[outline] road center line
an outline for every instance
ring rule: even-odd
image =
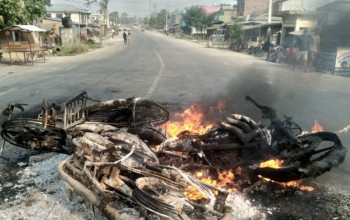
[[[162,76],[164,71],[165,65],[163,60],[160,54],[156,51],[154,52],[156,53],[161,64],[161,67],[157,75],[157,76],[152,83],[152,84],[145,96],[145,98],[151,98],[152,95],[154,91],[157,86],[161,76]]]

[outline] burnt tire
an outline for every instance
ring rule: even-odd
[[[126,127],[131,126],[135,127],[150,124],[157,125],[165,123],[169,118],[169,114],[167,110],[158,104],[150,100],[139,98],[131,98],[127,99],[112,100],[101,102],[95,103],[86,107],[85,110],[87,114],[87,120],[93,122],[105,122],[114,126],[119,127]]]
[[[40,120],[30,119],[17,119],[13,120],[7,121],[2,125],[1,135],[4,140],[13,145],[24,148],[29,149],[48,151],[58,152],[65,153],[70,153],[71,151],[65,148],[66,139],[66,135],[64,130],[55,128],[44,128],[43,124]]]

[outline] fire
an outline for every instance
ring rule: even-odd
[[[203,182],[210,185],[223,188],[229,191],[230,192],[236,192],[237,190],[238,189],[234,187],[235,174],[241,174],[241,168],[237,168],[234,172],[234,170],[230,170],[218,171],[217,175],[217,179],[216,177],[209,176],[205,177],[204,172],[200,171],[195,172],[194,176]],[[204,199],[208,199],[206,196],[196,190],[193,186],[189,186],[187,189],[184,193],[185,196],[190,200],[194,201]],[[216,196],[218,193],[217,191],[213,191],[213,192]]]
[[[199,192],[191,185],[190,185],[184,193],[185,196],[190,200],[194,201],[204,199],[208,199],[206,196]],[[211,179],[213,178],[209,176],[207,177],[203,177],[203,172],[199,171],[195,173],[195,176],[203,182],[210,185],[216,186],[217,184],[217,180]],[[217,192],[214,192],[214,194],[217,194]]]
[[[315,133],[319,132],[324,131],[324,129],[322,125],[317,121],[315,120],[314,124],[311,130],[311,133]]]
[[[270,179],[259,176],[260,177],[265,180],[268,181],[277,183],[286,187],[294,187],[304,191],[313,191],[314,189],[314,188],[310,186],[306,186],[302,185],[301,184],[303,180],[289,181],[291,182],[283,183],[277,182]],[[260,166],[261,168],[268,167],[277,169],[282,167],[283,163],[283,160],[270,160],[260,164]]]
[[[206,109],[198,103],[194,103],[182,113],[176,113],[174,116],[175,120],[171,120],[167,122],[164,126],[164,128],[167,132],[170,138],[177,138],[178,134],[186,131],[190,133],[188,134],[195,135],[203,135],[209,130],[213,128],[215,124],[214,122],[208,122],[203,119],[206,115]],[[222,101],[217,107],[218,111],[222,111],[225,105]]]

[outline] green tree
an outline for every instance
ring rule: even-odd
[[[235,19],[233,25],[229,26],[227,33],[228,36],[231,41],[234,41],[240,38],[242,31],[243,23],[242,25],[242,20],[240,19]]]
[[[28,24],[32,23],[34,19],[42,17],[46,14],[46,6],[51,6],[51,1],[49,0],[0,0],[0,29],[11,25],[18,24]]]
[[[144,26],[148,26],[149,24],[149,18],[147,17],[146,16],[143,20],[143,24]]]
[[[210,25],[211,19],[209,16],[207,16],[203,8],[195,6],[193,6],[187,10],[186,13],[183,18],[187,26],[191,26],[196,28],[197,31],[201,31],[201,32]]]
[[[124,12],[124,13],[121,14],[120,21],[122,24],[128,24],[129,23],[128,14]]]
[[[153,13],[150,18],[149,21],[149,26],[152,28],[156,28],[157,26],[157,13]]]
[[[166,17],[167,11],[164,9],[158,13],[157,16],[157,28],[160,28],[158,29],[165,27],[166,19]]]
[[[115,12],[110,13],[109,16],[110,21],[112,22],[115,27],[119,22],[119,13],[115,11]]]

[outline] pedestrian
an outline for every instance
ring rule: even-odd
[[[125,29],[123,32],[124,45],[125,44],[127,44],[127,34]]]
[[[308,57],[308,53],[310,46],[310,36],[308,36],[308,30],[306,29],[304,29],[303,33],[297,40],[297,45],[298,49],[297,56],[297,60],[298,64],[300,64],[305,72],[307,72]]]
[[[128,31],[127,38],[129,39],[127,39],[129,46],[131,42],[131,33],[129,28]]]
[[[315,64],[316,57],[319,47],[320,42],[320,38],[318,29],[316,29],[314,33],[315,34],[310,35],[310,39],[309,37],[310,42],[308,54],[308,58],[307,71],[312,71],[312,69]]]
[[[294,70],[297,64],[297,46],[295,42],[291,47],[288,48],[288,54],[287,52],[288,62],[289,64],[293,69]]]

